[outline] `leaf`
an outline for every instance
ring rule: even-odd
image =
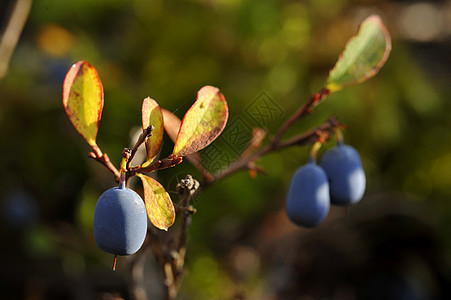
[[[219,89],[211,86],[205,86],[198,91],[197,98],[195,102],[187,112],[184,117],[175,142],[173,153],[178,156],[185,156],[198,151],[207,146],[216,139],[223,130],[226,124],[228,116],[228,109],[226,101]]]
[[[164,122],[164,128],[166,131],[171,140],[175,143],[180,128],[181,122],[181,120],[175,115],[169,111],[163,108],[161,110],[163,116]]]
[[[358,34],[349,40],[344,50],[333,69],[329,72],[329,76],[326,82],[326,88],[332,92],[338,91],[345,87],[363,82],[377,74],[388,58],[391,48],[391,36],[378,15],[372,15],[363,21],[359,27]]]
[[[142,126],[143,130],[149,127],[151,125],[155,126],[150,137],[148,137],[145,143],[147,154],[147,162],[152,162],[157,155],[160,149],[162,143],[164,130],[163,121],[163,116],[160,107],[156,101],[148,97],[143,100],[142,109]]]
[[[162,108],[162,112],[164,121],[164,127],[168,135],[175,144],[180,127],[182,121],[175,115],[166,109]],[[201,159],[199,153],[195,152],[188,155],[186,157],[190,162],[192,164],[205,176],[212,176],[202,167]]]
[[[142,181],[144,189],[144,198],[147,214],[152,224],[156,227],[163,230],[167,231],[170,226],[174,223],[175,219],[175,210],[172,201],[170,197],[164,188],[159,182],[148,176],[140,173],[136,174]]]
[[[103,88],[102,83],[95,68],[86,61],[79,61],[73,65],[67,73],[63,85],[63,104],[67,115],[76,129],[92,147],[96,144],[96,138],[101,117],[104,101]]]

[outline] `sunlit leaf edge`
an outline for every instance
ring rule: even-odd
[[[198,91],[197,98],[193,105],[188,109],[183,118],[174,147],[173,154],[180,156],[185,156],[197,152],[210,144],[221,134],[225,127],[228,119],[228,106],[224,96],[217,87],[210,86],[204,86]],[[207,94],[207,97],[213,98],[218,97],[218,99],[213,107],[216,111],[215,116],[221,117],[211,118],[211,120],[218,120],[219,122],[213,128],[213,130],[202,132],[200,136],[195,137],[195,133],[198,128],[198,124],[203,122],[208,124],[203,118],[207,112],[213,113],[207,110],[200,118],[192,117],[199,105],[200,110],[205,103],[201,101],[208,101],[210,105],[212,99],[206,100],[202,97]],[[196,127],[195,129],[190,128],[194,122]]]
[[[90,63],[84,60],[82,60],[73,64],[70,68],[66,74],[63,84],[63,93],[62,91],[63,105],[66,113],[72,124],[79,134],[92,146],[96,146],[96,142],[98,130],[100,123],[102,113],[104,104],[104,95],[103,86],[97,71]],[[70,107],[68,102],[72,92],[73,92],[72,87],[74,83],[78,76],[80,76],[80,72],[83,72],[84,68],[86,68],[93,73],[95,81],[94,83],[98,85],[99,90],[99,94],[96,99],[99,100],[98,106],[99,106],[95,124],[95,130],[86,129],[86,125],[79,126],[76,122],[80,120],[75,113],[71,111]]]
[[[175,209],[172,201],[168,193],[160,183],[154,179],[146,175],[138,173],[137,175],[141,180],[143,185],[144,191],[144,200],[147,213],[149,219],[154,226],[159,229],[167,231],[175,222]],[[161,218],[157,217],[163,214],[161,211],[162,206],[158,202],[159,196],[161,200],[162,199],[166,206],[167,214]],[[158,190],[157,194],[154,190]],[[154,213],[158,211],[158,215]]]
[[[378,73],[388,59],[392,46],[391,41],[391,37],[389,32],[385,26],[381,19],[378,15],[371,15],[364,20],[360,25],[357,34],[348,41],[344,50],[340,55],[338,60],[333,68],[330,70],[328,78],[325,85],[327,89],[331,92],[335,92],[349,86],[361,83],[371,78]],[[374,66],[365,74],[359,78],[350,81],[344,84],[338,84],[334,83],[334,79],[336,82],[336,71],[340,68],[343,58],[347,56],[351,45],[359,38],[362,31],[362,28],[366,25],[371,23],[369,22],[375,22],[376,28],[380,29],[381,34],[384,38],[385,43],[385,47],[382,55],[378,63]]]

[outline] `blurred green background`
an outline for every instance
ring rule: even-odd
[[[346,125],[345,140],[360,152],[367,177],[367,189],[364,199],[345,213],[343,208],[332,208],[326,221],[315,230],[298,228],[289,222],[284,212],[285,196],[293,171],[307,161],[308,147],[297,147],[264,157],[258,162],[268,173],[253,179],[245,172],[234,175],[205,190],[195,200],[196,211],[189,234],[186,273],[180,299],[450,299],[451,229],[451,106],[450,71],[451,1],[307,0],[303,1],[235,0],[137,0],[71,1],[35,0],[6,76],[0,81],[1,248],[0,293],[2,299],[132,299],[135,294],[130,283],[137,280],[127,268],[127,258],[120,259],[117,272],[110,272],[111,257],[96,248],[92,234],[92,217],[97,198],[105,190],[115,185],[113,178],[103,167],[87,157],[90,148],[72,127],[63,109],[61,95],[64,76],[71,64],[79,60],[86,60],[96,67],[104,86],[105,102],[97,142],[117,166],[122,149],[131,146],[140,124],[142,99],[149,96],[181,118],[195,99],[197,91],[204,85],[218,86],[228,101],[230,118],[222,137],[201,153],[207,168],[214,172],[227,166],[245,147],[253,127],[265,127],[270,135],[314,92],[320,89],[346,42],[356,32],[358,24],[371,13],[380,14],[392,35],[393,49],[386,64],[375,78],[332,95],[287,133],[291,136],[317,126],[334,114]],[[144,288],[150,299],[162,299],[161,276],[153,256],[147,254],[144,265]],[[175,182],[189,172],[199,179],[198,173],[186,160],[181,166],[159,172],[158,178],[176,202]],[[4,30],[14,1],[2,1],[0,25]],[[171,153],[172,143],[166,135],[161,156]],[[333,139],[324,148],[333,147]]]

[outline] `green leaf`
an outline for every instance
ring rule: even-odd
[[[217,138],[223,130],[226,124],[228,117],[228,109],[226,101],[222,93],[215,87],[209,86],[205,86],[198,91],[197,98],[195,102],[187,112],[184,117],[178,133],[173,152],[176,156],[185,156],[198,151],[207,146]]]
[[[67,115],[76,129],[92,147],[96,144],[96,138],[104,102],[103,87],[101,81],[95,68],[86,61],[79,61],[73,65],[67,73],[63,85],[63,104]]]
[[[377,74],[388,58],[391,48],[391,36],[378,15],[372,15],[364,20],[359,27],[358,34],[349,40],[343,52],[340,56],[334,68],[330,71],[329,76],[326,82],[326,87],[330,92],[334,92],[340,90],[345,87],[363,82]]]
[[[138,173],[137,175],[142,181],[144,189],[144,198],[146,210],[149,218],[152,224],[156,227],[163,230],[167,231],[170,226],[174,223],[175,219],[175,210],[172,201],[170,197],[164,188],[159,182],[148,176],[143,174]]]
[[[160,107],[156,101],[148,97],[144,99],[142,106],[142,126],[143,130],[147,128],[152,124],[154,128],[151,136],[147,139],[145,143],[147,154],[147,162],[149,163],[153,161],[157,155],[160,149],[162,143],[164,131],[163,118],[162,112]]]

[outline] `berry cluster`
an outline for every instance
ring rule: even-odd
[[[316,160],[314,154],[308,163],[297,170],[292,178],[286,202],[286,208],[287,214],[291,221],[296,224],[301,226],[314,227],[320,224],[324,220],[328,213],[331,204],[344,206],[354,204],[360,201],[365,191],[366,179],[365,175],[358,152],[352,147],[339,140],[336,147],[326,151],[321,158],[319,165],[316,164]]]

